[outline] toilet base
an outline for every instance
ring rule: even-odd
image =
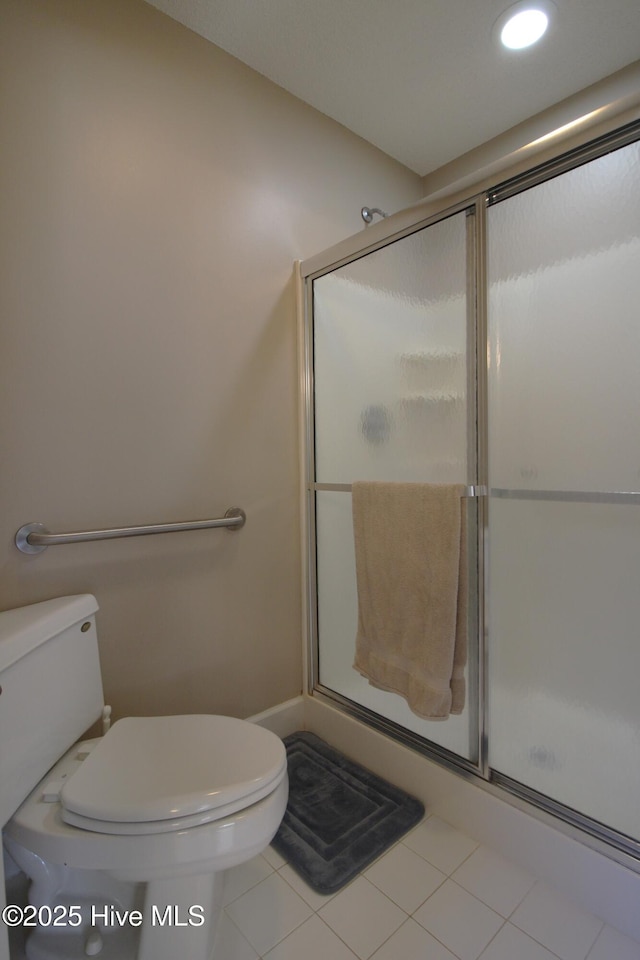
[[[55,934],[42,927],[33,931],[27,939],[25,952],[28,960],[87,960],[87,933],[67,933]],[[139,934],[133,927],[104,934],[99,953],[92,954],[102,960],[137,960]]]
[[[173,960],[183,957],[193,960],[214,960],[214,947],[222,907],[224,871],[167,879],[155,879],[144,885],[116,881],[115,885],[120,888],[116,897],[113,879],[94,875],[95,884],[92,897],[78,895],[56,899],[58,903],[80,904],[83,921],[80,926],[55,927],[46,924],[36,927],[27,935],[25,952],[28,960],[82,960],[94,956],[102,960]],[[87,883],[86,871],[64,871],[67,887],[77,887]],[[96,889],[100,880],[107,880],[102,898]]]
[[[151,881],[146,887],[144,910],[144,923],[141,929],[140,943],[136,960],[175,960],[180,957],[188,957],[197,960],[212,960],[216,935],[222,906],[224,873],[218,872],[212,874],[189,876],[176,879]]]

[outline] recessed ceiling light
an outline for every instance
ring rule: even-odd
[[[494,31],[503,46],[512,50],[519,50],[530,46],[538,41],[546,32],[555,9],[554,5],[548,0],[522,0],[506,10],[499,18],[494,26]]]

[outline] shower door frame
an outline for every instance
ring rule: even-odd
[[[640,840],[636,840],[490,768],[488,753],[488,586],[487,582],[489,501],[488,476],[487,310],[486,211],[491,205],[640,139],[640,108],[629,124],[597,134],[569,149],[564,141],[542,162],[523,169],[521,164],[512,177],[477,184],[449,206],[445,200],[421,203],[368,229],[366,233],[299,264],[299,283],[305,288],[301,298],[302,322],[302,361],[304,480],[304,516],[306,599],[307,694],[329,700],[334,706],[417,751],[513,805],[544,819],[550,815],[556,828],[640,874]],[[474,343],[473,376],[468,377],[468,414],[470,423],[475,408],[477,447],[469,459],[468,470],[475,468],[475,482],[484,493],[477,497],[478,599],[477,665],[478,695],[477,760],[469,760],[415,734],[319,683],[318,610],[315,523],[315,490],[349,490],[349,484],[316,484],[314,450],[313,309],[313,280],[464,210],[473,211],[473,230],[468,234],[467,345]]]
[[[308,548],[307,560],[309,657],[308,662],[308,693],[321,694],[340,706],[344,711],[428,756],[436,756],[439,762],[453,770],[486,776],[487,766],[486,710],[484,700],[485,675],[484,620],[484,601],[483,564],[486,495],[475,495],[477,523],[477,593],[478,657],[469,657],[470,688],[477,692],[478,708],[474,717],[469,716],[473,726],[472,759],[468,759],[405,728],[323,685],[319,678],[319,651],[315,491],[350,491],[350,484],[317,483],[315,479],[314,371],[313,356],[313,281],[345,265],[459,214],[466,213],[466,231],[467,391],[467,484],[486,492],[486,432],[480,426],[486,424],[486,416],[477,412],[486,410],[486,376],[483,372],[482,351],[486,336],[486,311],[484,278],[480,276],[479,264],[484,265],[485,197],[481,194],[444,209],[365,247],[357,254],[335,260],[312,272],[302,275],[305,283],[303,332],[304,342],[305,453],[306,533]]]

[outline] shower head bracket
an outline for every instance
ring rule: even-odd
[[[381,218],[385,218],[389,215],[383,211],[379,208],[375,207],[371,208],[364,206],[361,210],[361,216],[366,225],[370,224],[373,220],[375,214],[378,214]]]

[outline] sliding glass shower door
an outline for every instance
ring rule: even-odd
[[[640,839],[640,493],[640,354],[640,145],[636,142],[493,205],[488,209],[489,427],[490,520],[489,625],[489,759],[496,776],[512,780],[635,839]]]
[[[313,280],[314,481],[312,494],[315,511],[317,610],[317,681],[320,686],[372,711],[375,715],[469,759],[475,759],[477,736],[477,699],[472,648],[470,693],[464,713],[437,724],[413,715],[401,697],[373,687],[353,668],[357,622],[357,600],[350,484],[358,480],[472,483],[475,476],[475,355],[467,267],[470,238],[467,211],[462,211]],[[472,604],[471,645],[474,639],[476,604]],[[471,543],[474,547],[474,509],[470,509]],[[475,551],[471,549],[472,580],[475,584]]]
[[[308,493],[314,690],[446,764],[478,776],[486,788],[526,799],[640,860],[640,262],[640,121],[465,201],[405,234],[342,261],[308,271],[309,449]],[[400,696],[373,688],[353,667],[358,610],[350,490],[356,480],[474,484],[478,497],[469,499],[470,585],[468,695],[464,713],[436,723],[414,715]]]

